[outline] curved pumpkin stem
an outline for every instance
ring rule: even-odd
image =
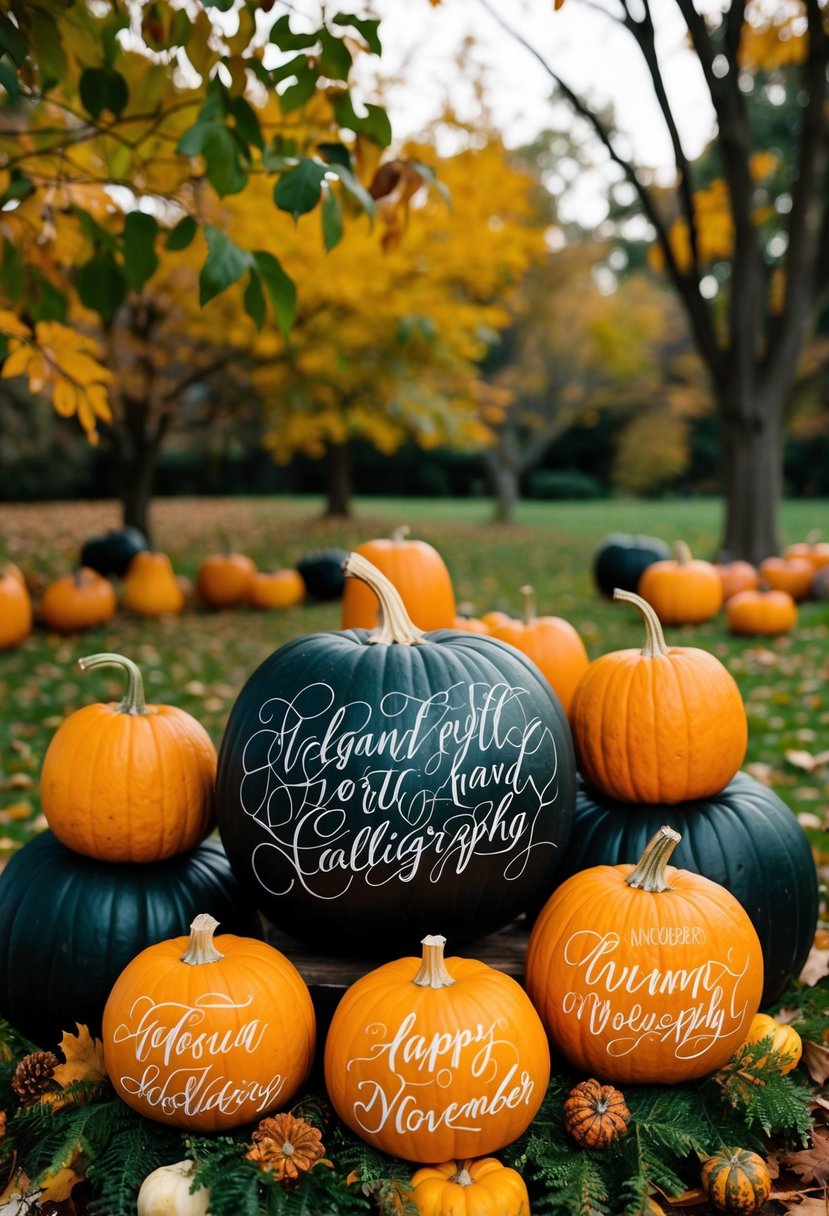
[[[114,653],[105,652],[81,658],[77,662],[83,672],[101,666],[119,666],[127,675],[127,686],[124,696],[117,707],[117,712],[138,716],[143,716],[150,712],[146,705],[143,681],[140,669],[130,658]]]
[[[212,915],[205,913],[197,915],[191,924],[189,941],[186,951],[181,957],[181,961],[189,965],[201,965],[219,961],[224,957],[216,948],[213,942],[213,936],[219,923]]]
[[[455,982],[446,969],[444,957],[445,937],[438,935],[428,935],[422,939],[423,951],[421,965],[413,981],[417,986],[435,989],[452,986]]]
[[[462,1162],[457,1172],[450,1177],[449,1181],[465,1187],[473,1185],[475,1180],[469,1172],[469,1168],[472,1163],[472,1159],[467,1159]]]
[[[400,543],[406,540],[411,532],[411,527],[407,524],[403,524],[394,529],[391,536],[392,543]]]
[[[665,877],[665,868],[670,857],[681,838],[680,834],[668,826],[662,826],[648,843],[636,867],[624,880],[628,886],[650,892],[662,892],[670,889]]]
[[[534,588],[530,585],[525,585],[519,589],[524,601],[523,612],[523,621],[525,625],[530,625],[536,620],[536,602]]]
[[[646,630],[646,642],[641,654],[646,657],[656,657],[668,655],[668,650],[659,618],[650,603],[634,593],[617,588],[613,592],[613,599],[633,604],[639,611],[643,619]]]
[[[674,542],[673,547],[675,558],[678,564],[684,565],[692,560],[692,556],[691,551],[688,545],[685,541],[679,540]]]
[[[344,561],[342,567],[346,577],[356,577],[367,584],[378,597],[380,608],[378,628],[367,639],[370,644],[390,644],[415,645],[424,642],[425,635],[410,619],[398,590],[386,576],[362,555],[351,551]]]

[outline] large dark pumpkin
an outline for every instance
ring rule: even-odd
[[[81,552],[80,565],[88,567],[105,576],[114,575],[122,577],[136,554],[149,549],[147,539],[139,529],[129,526],[125,526],[119,529],[113,529],[103,534],[90,537],[83,545]]]
[[[348,555],[347,550],[336,548],[322,550],[310,551],[302,555],[295,566],[303,580],[308,596],[316,600],[327,601],[341,598],[345,582],[345,576],[341,565]]]
[[[373,635],[362,629],[313,634],[286,643],[253,673],[233,706],[220,750],[217,777],[217,819],[227,855],[240,880],[272,922],[294,936],[367,957],[399,952],[437,928],[454,941],[478,937],[504,925],[549,890],[570,830],[575,793],[575,769],[571,735],[562,707],[539,670],[519,651],[492,638],[450,629],[423,634],[410,623],[395,587],[365,559],[351,553],[345,571],[357,570],[380,598],[383,625]]]
[[[781,993],[790,974],[799,974],[811,947],[818,917],[817,875],[809,841],[789,807],[773,791],[744,773],[738,773],[719,795],[673,805],[616,803],[584,788],[579,789],[571,841],[556,880],[558,884],[575,872],[600,864],[614,865],[638,858],[650,838],[665,823],[683,837],[672,856],[672,865],[701,874],[728,889],[747,912],[760,940],[764,961],[764,985],[762,1007],[774,1001]]]
[[[593,563],[593,575],[597,588],[605,596],[611,599],[615,588],[636,592],[640,577],[646,568],[657,561],[671,558],[671,547],[664,541],[655,537],[615,533],[606,537],[595,552]]]
[[[63,1031],[80,1021],[99,1034],[102,1012],[111,987],[124,967],[145,947],[188,932],[191,920],[199,913],[209,911],[220,923],[223,931],[245,936],[261,936],[261,927],[253,907],[234,878],[220,844],[215,838],[165,862],[112,864],[73,853],[46,830],[14,854],[0,877],[0,1013],[35,1043],[54,1047]]]

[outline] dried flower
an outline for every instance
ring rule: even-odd
[[[262,1169],[271,1170],[276,1178],[285,1183],[292,1183],[321,1160],[325,1152],[319,1129],[304,1120],[286,1112],[262,1119],[253,1135],[254,1144],[247,1154],[247,1158],[258,1163]]]

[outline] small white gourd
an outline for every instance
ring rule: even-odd
[[[137,1216],[208,1216],[211,1196],[209,1189],[199,1187],[194,1193],[190,1193],[194,1164],[193,1160],[185,1160],[158,1168],[144,1179],[137,1198]]]

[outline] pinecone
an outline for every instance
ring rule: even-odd
[[[37,1051],[24,1057],[17,1066],[12,1078],[11,1085],[24,1106],[33,1104],[48,1089],[55,1070],[59,1063],[58,1057],[52,1051]]]

